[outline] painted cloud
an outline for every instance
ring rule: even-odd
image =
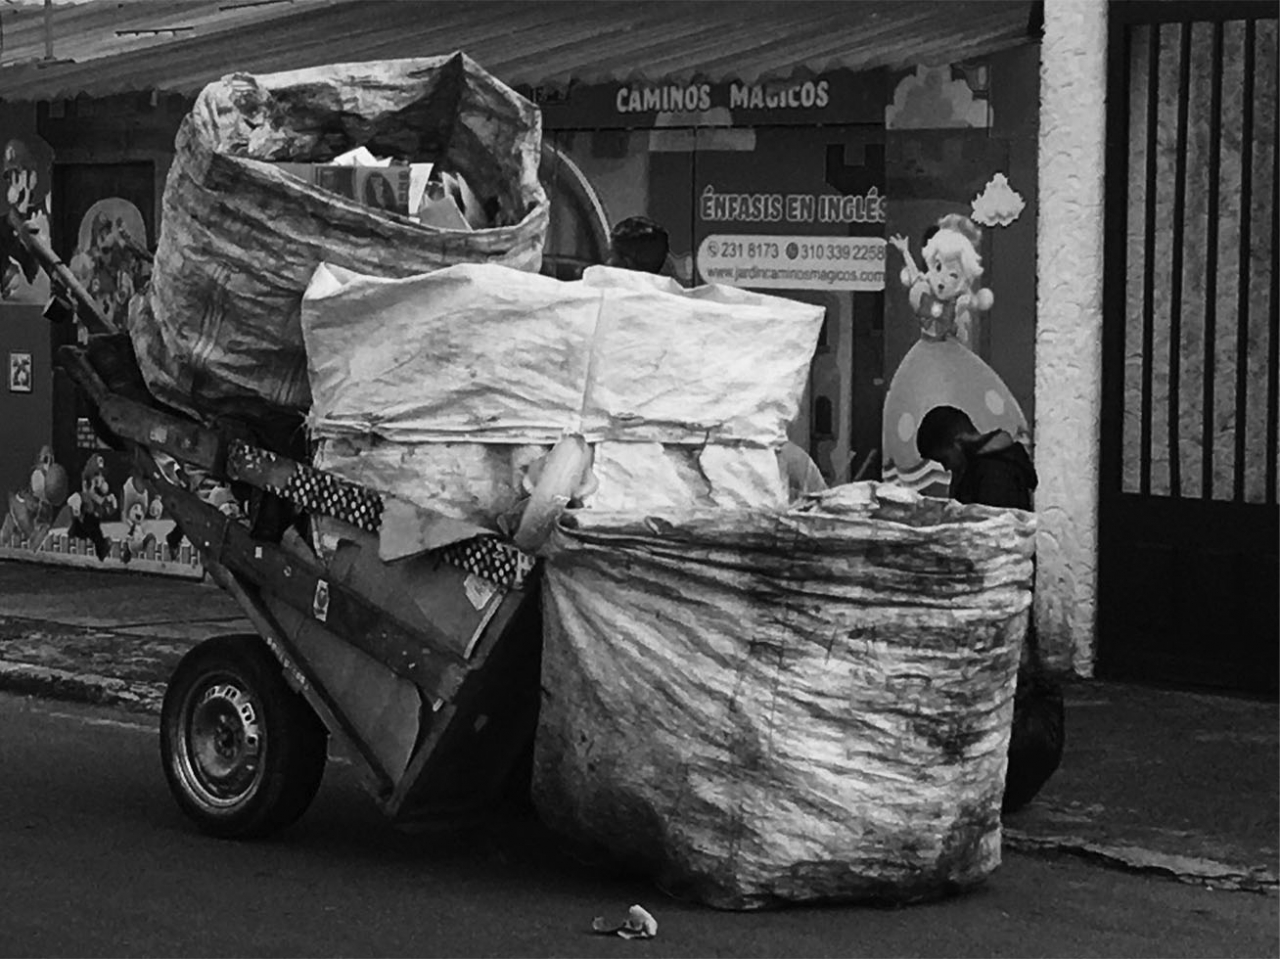
[[[1015,221],[1025,207],[1025,201],[1009,184],[1006,176],[1002,173],[996,173],[988,183],[981,194],[975,197],[972,204],[972,217],[974,221],[987,226],[1001,225],[1006,226]]]
[[[963,80],[951,80],[951,66],[933,67],[918,66],[915,73],[903,78],[896,87],[893,102],[885,108],[885,123],[887,129],[927,129],[965,127],[987,128],[990,123],[989,104],[984,100],[976,100],[967,82]]]

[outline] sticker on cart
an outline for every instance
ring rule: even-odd
[[[497,592],[498,587],[486,579],[470,572],[464,581],[464,589],[468,599],[476,610],[483,609],[490,601]]]
[[[316,619],[322,622],[327,622],[330,600],[330,593],[328,583],[322,579],[317,581],[313,602],[313,613]]]

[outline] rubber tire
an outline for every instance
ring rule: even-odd
[[[282,666],[261,638],[255,635],[230,635],[209,639],[188,652],[179,663],[168,684],[162,707],[160,741],[162,765],[171,791],[180,809],[204,832],[218,838],[247,839],[265,837],[295,822],[305,812],[319,789],[327,757],[327,731],[308,703],[285,683]],[[228,682],[250,698],[265,742],[251,781],[241,794],[230,796],[221,808],[202,798],[190,780],[192,762],[183,762],[183,742],[203,691]]]

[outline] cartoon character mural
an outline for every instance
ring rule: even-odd
[[[77,245],[68,265],[72,272],[94,298],[105,315],[120,328],[124,329],[132,300],[144,292],[151,275],[152,257],[148,249],[147,228],[142,214],[134,204],[120,197],[111,197],[95,202],[86,212],[81,220]],[[83,344],[87,339],[87,330],[77,322],[77,336]]]
[[[106,559],[110,551],[110,544],[102,528],[103,521],[108,520],[118,512],[118,499],[111,491],[105,474],[106,464],[101,454],[94,454],[87,461],[82,472],[80,490],[69,497],[67,503],[71,512],[71,521],[68,532],[69,538],[90,540],[100,561]]]
[[[8,509],[0,528],[0,544],[17,544],[25,539],[31,549],[38,549],[43,542],[58,512],[68,500],[69,484],[65,469],[55,462],[51,447],[46,445],[39,451],[25,488],[10,493],[8,497]]]
[[[87,543],[97,561],[128,564],[137,559],[150,560],[150,571],[158,571],[157,563],[187,562],[186,557],[179,559],[179,549],[183,539],[181,529],[164,515],[163,503],[153,483],[136,467],[116,494],[111,490],[107,475],[108,464],[100,452],[90,456],[83,469],[79,488],[71,493],[67,471],[55,461],[51,446],[42,447],[24,487],[8,494],[6,511],[0,515],[0,548],[89,557],[81,543]],[[241,507],[222,485],[210,489],[198,488],[197,495],[238,519]]]
[[[1016,399],[999,375],[958,337],[971,324],[973,314],[991,309],[994,302],[993,292],[980,286],[983,269],[978,249],[982,233],[970,218],[953,213],[938,221],[936,229],[929,230],[923,251],[924,269],[917,268],[906,237],[893,235],[889,243],[900,251],[905,261],[901,279],[920,330],[920,338],[907,353],[892,378],[884,404],[883,439],[885,454],[885,478],[922,491],[939,483],[944,489],[949,477],[942,465],[922,458],[916,446],[916,432],[926,413],[937,406],[950,405],[966,412],[980,431],[1004,429],[1021,442],[1029,441],[1028,423]]]
[[[0,205],[0,301],[43,305],[47,301],[50,291],[48,278],[22,244],[8,218],[9,211],[13,210],[28,230],[41,236],[47,241],[50,235],[49,218],[50,195],[47,157],[42,157],[25,139],[13,138],[6,141],[0,158],[5,188]]]
[[[121,488],[121,518],[125,526],[122,538],[121,559],[126,565],[135,556],[143,555],[159,541],[156,533],[149,521],[159,519],[163,511],[162,501],[154,492],[141,470],[135,469]]]

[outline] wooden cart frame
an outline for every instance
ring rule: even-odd
[[[236,600],[282,668],[289,685],[303,697],[328,732],[357,757],[373,794],[385,813],[399,821],[480,812],[501,800],[514,768],[531,751],[539,699],[540,624],[534,560],[497,536],[468,539],[397,563],[383,564],[377,555],[378,533],[389,497],[110,390],[85,348],[63,347],[59,359],[93,405],[103,437],[130,449],[213,579]],[[314,516],[342,520],[350,536],[326,562],[294,531],[266,538],[191,492],[172,467],[175,461],[187,469],[246,486]]]

